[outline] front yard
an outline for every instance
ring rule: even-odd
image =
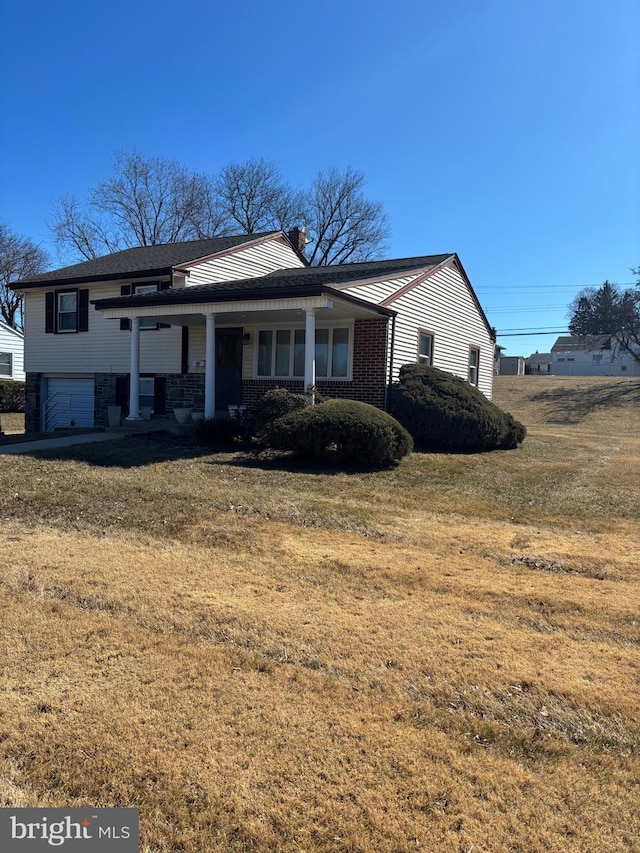
[[[413,454],[396,469],[357,475],[272,463],[239,453],[213,452],[185,441],[136,438],[23,457],[0,457],[2,538],[0,561],[1,650],[0,691],[0,805],[126,805],[140,808],[144,851],[362,851],[523,851],[637,851],[640,735],[639,687],[640,513],[640,390],[636,382],[605,392],[603,385],[502,377],[495,398],[528,426],[529,435],[519,450],[476,455]]]

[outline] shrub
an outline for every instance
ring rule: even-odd
[[[8,413],[11,412],[25,412],[25,383],[21,381],[0,381],[0,412]]]
[[[276,387],[266,392],[257,403],[255,410],[255,429],[258,437],[262,437],[272,422],[292,412],[306,408],[308,404],[307,397],[301,393],[295,393],[281,387]]]
[[[413,364],[400,367],[399,383],[393,389],[393,414],[409,431],[417,444],[426,448],[457,452],[474,452],[498,449],[512,449],[522,442],[526,434],[525,427],[490,401],[477,389],[461,378],[429,366]]]
[[[266,442],[275,449],[293,451],[298,455],[312,460],[357,467],[378,468],[393,465],[412,450],[413,442],[408,432],[391,416],[368,404],[349,400],[330,400],[321,404],[293,412],[272,422],[266,434]]]
[[[243,420],[239,418],[206,418],[195,423],[194,431],[196,438],[204,444],[212,445],[221,444],[231,444],[239,440],[243,437],[244,425]]]

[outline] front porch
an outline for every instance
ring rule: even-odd
[[[279,386],[303,393],[318,388],[324,396],[354,398],[384,408],[387,372],[387,347],[389,319],[393,312],[340,293],[244,300],[218,301],[219,295],[212,290],[204,302],[200,288],[186,288],[178,294],[170,291],[98,301],[95,306],[108,319],[127,321],[130,331],[127,400],[120,399],[129,421],[141,420],[141,408],[149,403],[149,380],[164,384],[164,402],[157,414],[169,413],[179,406],[191,406],[209,418],[225,413],[230,405],[253,406],[269,388]],[[154,324],[181,326],[182,332],[181,373],[163,375],[154,371],[153,355],[147,346],[146,362],[141,365],[140,346],[141,331]]]

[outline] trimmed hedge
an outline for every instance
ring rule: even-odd
[[[272,422],[292,412],[306,408],[308,404],[307,397],[303,394],[293,392],[281,387],[276,387],[266,392],[257,402],[254,412],[256,433],[260,435]]]
[[[21,412],[25,412],[25,382],[14,380],[10,381],[4,380],[0,382],[0,413]]]
[[[345,466],[372,468],[388,467],[395,464],[412,450],[413,442],[408,432],[391,416],[368,404],[350,400],[336,399],[293,412],[272,422],[265,435],[266,442],[272,447],[279,450],[292,451],[303,458]]]
[[[400,368],[399,383],[393,388],[392,403],[392,413],[411,434],[417,445],[429,449],[457,452],[475,452],[515,448],[522,442],[526,434],[525,427],[490,401],[477,389],[461,378],[435,368],[423,365],[411,364]]]

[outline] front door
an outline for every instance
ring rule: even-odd
[[[216,409],[226,409],[228,405],[237,405],[241,404],[242,379],[243,328],[230,328],[216,329],[216,366],[215,385]]]

